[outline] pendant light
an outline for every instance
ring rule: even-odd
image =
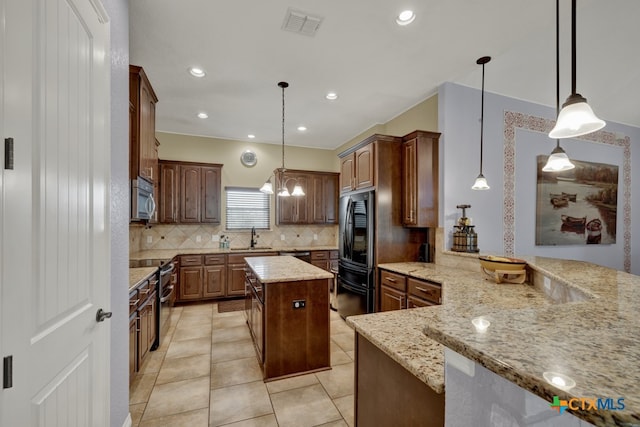
[[[484,111],[484,67],[492,58],[488,56],[480,57],[476,62],[477,64],[482,65],[482,75],[481,110],[481,125],[480,148],[480,172],[474,183],[472,187],[473,190],[486,190],[490,189],[486,179],[482,173],[483,157],[483,125],[484,117],[483,119]]]
[[[280,178],[280,183],[277,189],[277,196],[282,197],[297,196],[295,197],[305,196],[304,190],[302,189],[301,185],[296,182],[292,191],[290,194],[286,184],[287,184],[290,179],[284,180],[284,173],[286,172],[285,163],[285,101],[284,90],[290,85],[286,82],[280,82],[277,84],[282,90],[282,167],[274,170],[274,175],[276,178],[276,184],[278,184],[277,179],[278,175]],[[270,176],[260,189],[261,192],[268,194],[274,194]]]
[[[571,44],[572,82],[571,93],[563,105],[562,109],[558,115],[556,124],[549,134],[549,138],[570,138],[592,133],[604,127],[607,124],[596,116],[584,97],[576,92],[576,0],[572,0],[572,13],[571,20],[572,24],[571,33],[572,40]]]
[[[565,151],[561,148],[559,139],[556,139],[557,144],[555,148],[552,152],[542,170],[545,172],[559,172],[569,170],[575,168],[575,166],[570,160]],[[559,0],[556,0],[556,113],[558,116],[559,110],[559,101],[560,97],[559,92]]]

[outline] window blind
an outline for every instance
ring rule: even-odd
[[[257,229],[269,229],[270,217],[270,195],[261,192],[256,188],[226,187],[226,230],[249,229],[253,227]]]

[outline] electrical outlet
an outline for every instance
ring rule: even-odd
[[[220,240],[220,236],[216,234],[213,234],[212,237],[212,242],[219,242]]]
[[[294,300],[293,303],[293,309],[302,309],[306,307],[306,300]]]
[[[283,242],[285,240],[285,236],[286,235],[282,234],[281,233],[280,238]]]
[[[153,242],[153,237],[151,236],[147,236],[146,240],[149,244]]]
[[[549,278],[545,276],[544,279],[544,286],[545,290],[549,291],[551,287],[551,282],[550,278]]]
[[[201,237],[202,236],[198,235],[196,237],[196,242],[201,242]]]
[[[317,234],[313,234],[313,240],[318,240],[318,238]]]

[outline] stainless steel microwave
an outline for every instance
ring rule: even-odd
[[[153,218],[156,210],[156,203],[153,196],[153,184],[149,181],[139,176],[137,179],[132,180],[131,187],[131,220],[136,220],[147,221]]]

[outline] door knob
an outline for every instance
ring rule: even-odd
[[[97,322],[101,322],[105,320],[107,318],[111,318],[112,316],[112,312],[106,312],[101,308],[97,311],[96,316],[96,320]]]

